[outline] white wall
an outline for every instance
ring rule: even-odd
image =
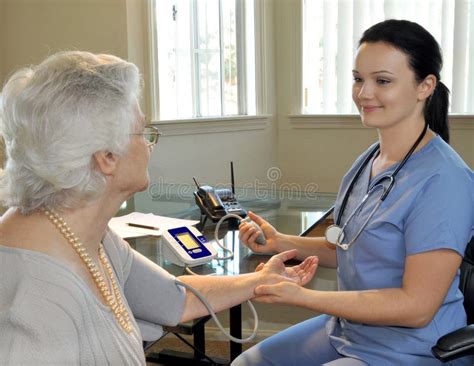
[[[203,122],[208,128],[201,126],[188,126],[184,123],[177,128],[172,125],[159,126],[165,134],[154,150],[149,169],[152,182],[163,181],[170,183],[184,183],[193,184],[192,177],[195,176],[201,184],[221,185],[230,184],[230,161],[234,162],[235,179],[236,186],[240,187],[256,181],[266,181],[266,170],[273,166],[272,155],[274,145],[271,137],[274,121],[272,117],[258,119],[228,120],[224,122],[227,126],[223,126],[223,121],[213,122]],[[198,127],[199,131],[192,128]]]

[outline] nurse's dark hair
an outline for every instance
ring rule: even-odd
[[[431,129],[438,134],[447,142],[449,142],[448,111],[449,103],[449,90],[440,80],[440,74],[443,62],[441,50],[439,45],[435,39],[428,31],[418,24],[410,21],[389,19],[376,24],[366,30],[359,41],[359,46],[365,43],[385,42],[402,51],[408,56],[410,68],[414,71],[416,79],[419,83],[432,73],[436,78],[437,84],[432,95],[427,99],[424,111],[424,116],[426,121]]]

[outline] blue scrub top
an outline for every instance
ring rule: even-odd
[[[463,256],[467,244],[474,232],[474,174],[453,149],[437,136],[421,149],[413,154],[397,175],[395,185],[386,199],[380,206],[359,237],[347,251],[337,248],[339,291],[349,291],[388,288],[401,288],[406,256],[438,249],[451,249]],[[341,354],[361,359],[372,365],[435,365],[440,363],[431,355],[431,348],[440,336],[466,325],[466,317],[463,305],[463,297],[459,289],[459,270],[443,303],[432,321],[425,328],[411,328],[367,325],[333,317],[326,326],[332,344]],[[348,200],[341,222],[341,227],[359,204],[373,182],[382,176],[394,172],[396,164],[370,180],[372,160],[363,171]],[[372,211],[383,190],[377,190],[345,228],[346,239],[351,240]],[[348,186],[371,148],[362,154],[343,178],[336,203],[334,217],[338,217],[341,203]],[[465,358],[459,364],[473,364],[473,360]]]

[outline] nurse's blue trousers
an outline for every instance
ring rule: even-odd
[[[295,325],[277,334],[266,339],[243,353],[233,361],[232,366],[274,366],[278,365],[285,366],[298,366],[321,365],[331,366],[368,365],[362,361],[357,359],[345,357],[339,354],[330,343],[326,330],[325,325],[329,318],[327,315],[321,315]]]

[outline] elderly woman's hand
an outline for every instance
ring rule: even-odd
[[[278,254],[271,257],[267,263],[261,263],[257,266],[256,271],[268,275],[272,279],[266,284],[273,284],[281,282],[292,282],[298,285],[303,286],[307,284],[313,277],[316,271],[318,263],[318,257],[312,256],[307,257],[304,261],[297,265],[290,267],[285,267],[285,262],[296,257],[297,253],[297,250],[293,249]]]

